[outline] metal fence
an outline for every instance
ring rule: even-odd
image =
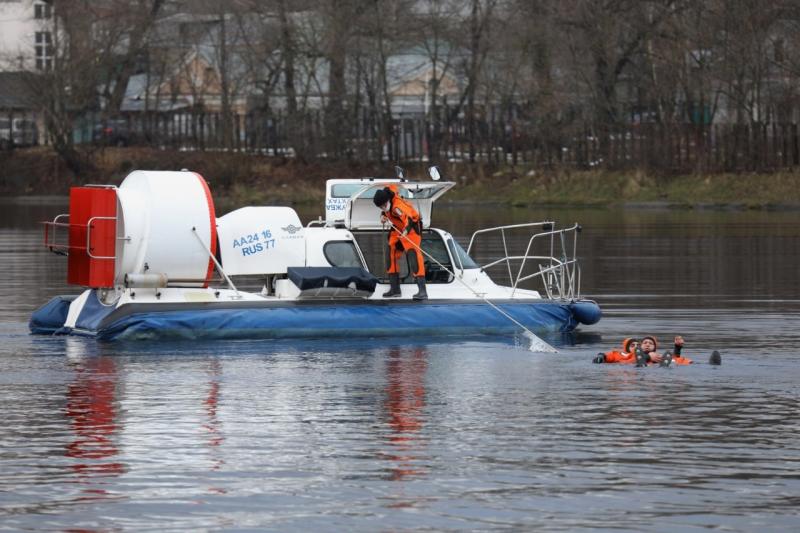
[[[331,134],[322,112],[305,113],[290,121],[286,115],[270,113],[230,114],[199,112],[176,112],[172,113],[133,113],[110,119],[97,115],[84,115],[75,124],[74,142],[98,145],[136,145],[191,151],[223,150],[312,159],[352,159],[364,161],[432,161],[475,162],[546,167],[625,169],[644,169],[668,173],[744,171],[769,171],[800,166],[800,134],[795,123],[762,123],[705,125],[648,123],[601,129],[594,128],[545,131],[540,127],[517,120],[491,119],[469,120],[462,117],[433,123],[423,118],[396,118],[388,128],[365,116],[354,118]],[[0,117],[0,136],[4,124]]]

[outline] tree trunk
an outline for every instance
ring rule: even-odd
[[[348,30],[352,21],[349,15],[352,11],[346,3],[332,1],[331,6],[331,14],[329,26],[329,36],[327,56],[329,67],[328,103],[326,117],[326,132],[327,148],[330,155],[338,156],[344,154],[346,146],[345,137],[347,131],[347,122],[344,110],[344,102],[346,95],[346,70]]]
[[[221,110],[223,146],[226,148],[231,148],[235,145],[233,137],[232,118],[232,108],[230,100],[230,83],[228,69],[227,25],[224,8],[221,7],[219,11],[220,19],[219,56],[220,92],[221,102]]]
[[[278,11],[280,27],[281,44],[283,56],[284,91],[287,111],[286,124],[287,134],[290,146],[294,149],[296,155],[300,160],[305,160],[307,156],[306,144],[297,112],[297,97],[295,83],[295,46],[286,6],[286,0],[278,0]]]

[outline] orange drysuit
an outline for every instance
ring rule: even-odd
[[[421,242],[422,221],[418,212],[400,196],[396,185],[392,184],[388,187],[394,194],[390,202],[389,210],[382,214],[391,224],[388,241],[389,247],[389,263],[388,274],[399,274],[398,262],[406,252],[414,252],[416,259],[416,272],[411,273],[416,277],[424,277],[425,273],[423,256],[420,250]],[[400,235],[405,233],[405,237]]]
[[[627,338],[622,341],[622,351],[614,350],[604,353],[604,363],[611,363],[634,364],[636,360],[634,352],[629,352],[629,344],[635,339]]]
[[[622,343],[622,351],[614,350],[604,353],[604,363],[636,364],[635,352],[629,351],[629,345],[633,338],[625,338]],[[672,364],[681,365],[685,365],[692,364],[692,360],[675,353],[672,359]],[[650,365],[657,364],[653,362],[649,362]]]

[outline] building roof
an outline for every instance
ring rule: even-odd
[[[9,110],[27,110],[36,107],[34,99],[31,94],[31,86],[30,79],[31,73],[27,72],[0,72],[0,109]]]

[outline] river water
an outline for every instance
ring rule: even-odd
[[[0,257],[4,259],[0,319],[0,529],[17,530],[442,530],[660,530],[796,531],[800,506],[799,382],[800,378],[800,218],[796,212],[557,209],[438,208],[433,222],[465,240],[477,227],[544,219],[581,223],[582,293],[598,300],[605,313],[601,322],[569,336],[547,337],[561,351],[557,355],[529,353],[524,338],[500,337],[104,344],[79,338],[29,336],[26,324],[31,311],[54,295],[76,292],[64,284],[65,261],[42,250],[38,222],[65,210],[63,205],[0,200]],[[649,334],[669,343],[675,333],[685,336],[688,355],[703,364],[712,348],[723,352],[723,365],[641,369],[590,363],[595,353],[616,346],[623,336]],[[304,221],[319,213],[303,212]]]

